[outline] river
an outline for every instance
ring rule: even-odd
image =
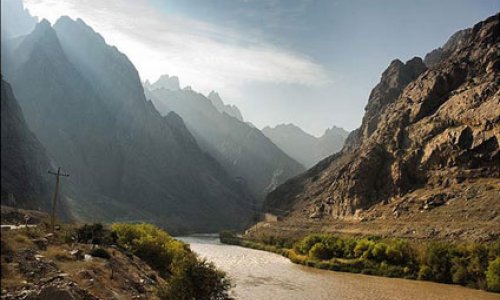
[[[320,270],[291,263],[288,259],[273,253],[229,245],[221,244],[216,236],[194,236],[178,238],[191,245],[191,249],[199,255],[214,263],[218,268],[226,272],[234,285],[230,295],[237,299],[250,300],[291,300],[295,299],[322,300],[359,300],[363,299],[380,300],[400,300],[404,299],[415,300],[480,300],[485,299],[500,300],[500,295],[453,285],[449,285],[412,280],[408,280]]]

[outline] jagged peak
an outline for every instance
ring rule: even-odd
[[[179,78],[176,76],[171,76],[167,74],[163,74],[159,76],[159,78],[153,83],[148,84],[148,88],[156,89],[160,89],[162,88],[170,90],[180,90],[180,85]]]
[[[213,90],[211,91],[210,92],[207,97],[210,99],[216,99],[216,98],[221,100],[221,98],[218,92],[217,92]]]
[[[56,31],[59,29],[67,29],[73,31],[77,31],[84,34],[88,37],[94,37],[102,44],[106,44],[105,39],[90,26],[84,22],[80,17],[75,20],[68,16],[61,16],[54,25]]]

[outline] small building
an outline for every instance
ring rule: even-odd
[[[264,221],[270,223],[272,223],[280,221],[282,219],[278,216],[270,213],[264,213]]]

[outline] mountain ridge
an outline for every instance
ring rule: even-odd
[[[399,234],[400,228],[391,227],[394,222],[405,222],[414,228],[421,226],[416,234],[427,236],[424,220],[431,219],[438,235],[450,235],[450,230],[442,227],[454,217],[463,217],[466,213],[457,211],[462,204],[470,219],[465,224],[450,223],[460,231],[459,238],[470,238],[474,234],[483,238],[493,238],[500,233],[490,226],[499,216],[493,214],[491,221],[475,229],[473,220],[480,221],[483,215],[472,212],[473,208],[462,203],[463,199],[476,199],[478,208],[498,208],[498,201],[494,201],[498,188],[500,157],[499,145],[500,115],[498,79],[499,65],[494,53],[499,50],[499,15],[497,14],[463,32],[468,33],[453,36],[446,48],[452,49],[428,68],[420,58],[415,58],[404,64],[394,60],[382,75],[381,81],[371,93],[361,127],[350,135],[342,151],[335,155],[327,158],[308,171],[286,182],[268,195],[265,205],[268,210],[284,215],[286,221],[276,225],[276,230],[289,226],[293,227],[294,222],[305,222],[316,228],[320,224],[329,230],[347,230],[347,224],[364,232],[373,232],[375,227],[384,232],[392,230],[392,234]]]
[[[325,130],[322,136],[316,137],[307,133],[298,126],[291,124],[280,124],[273,127],[266,126],[261,131],[287,154],[298,161],[307,168],[312,167],[321,160],[341,150],[345,140],[348,136],[348,132],[341,128],[334,126]]]
[[[115,47],[107,45],[104,38],[80,20],[75,21],[67,17],[61,17],[52,28],[46,20],[38,24],[33,33],[25,37],[16,50],[27,55],[29,60],[16,62],[19,66],[11,77],[13,86],[30,126],[45,147],[71,175],[69,181],[76,188],[70,191],[67,198],[72,210],[80,220],[106,221],[143,220],[163,225],[173,231],[208,231],[243,226],[252,211],[240,200],[244,198],[241,186],[223,170],[216,160],[202,151],[180,117],[173,113],[162,117],[152,103],[145,98],[144,91],[137,71],[128,58]]]

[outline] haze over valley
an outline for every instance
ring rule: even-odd
[[[1,129],[2,299],[54,299],[59,294],[69,299],[258,299],[272,295],[279,299],[400,299],[494,299],[500,291],[500,13],[499,1],[423,1],[419,5],[390,0],[368,1],[189,1],[147,1],[1,0]],[[336,271],[365,274],[340,276]],[[366,276],[400,277],[396,280]]]

